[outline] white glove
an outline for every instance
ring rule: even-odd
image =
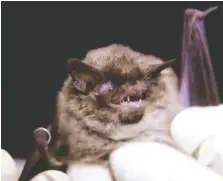
[[[171,125],[171,133],[172,137],[177,144],[187,153],[193,156],[201,163],[213,169],[219,173],[223,175],[223,104],[218,106],[199,107],[195,107],[188,108],[178,114],[174,119]]]
[[[140,142],[136,143],[131,143],[124,146],[115,151],[111,154],[110,159],[111,168],[115,177],[116,181],[196,181],[223,181],[223,177],[218,174],[211,169],[205,166],[200,164],[195,160],[191,157],[184,154],[177,150],[165,145],[152,142]]]
[[[40,173],[30,180],[31,181],[73,181],[68,175],[60,171],[54,170],[47,170],[49,171],[45,171]]]
[[[1,150],[1,164],[0,162],[1,168],[1,180],[4,181],[17,181],[19,176],[15,161],[13,159],[10,154],[6,151],[2,149]]]

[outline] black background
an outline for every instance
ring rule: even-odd
[[[60,88],[67,74],[66,69],[66,62],[69,57],[83,58],[88,50],[108,45],[112,43],[121,43],[130,46],[134,49],[141,52],[154,54],[166,60],[168,59],[177,58],[178,65],[180,64],[181,37],[182,33],[183,13],[186,8],[197,8],[203,10],[213,5],[219,5],[219,3],[201,2],[203,3],[185,2],[181,3],[159,2],[143,2],[139,3],[131,2],[106,2],[102,3],[96,2],[17,2],[2,2],[2,148],[7,150],[14,156],[22,157],[26,156],[31,147],[33,129],[39,126],[45,126],[51,122],[54,112],[56,94]],[[223,27],[223,17],[221,4],[218,10],[211,14],[206,19],[206,26],[210,50],[213,62],[217,80],[221,94],[221,102],[223,99],[223,84],[222,79],[223,71],[220,64],[223,62]],[[175,66],[178,73],[179,71],[179,66]]]

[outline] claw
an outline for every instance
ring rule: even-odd
[[[203,18],[207,16],[209,14],[214,11],[219,7],[217,6],[213,6],[215,7],[211,7],[204,11],[202,16]]]

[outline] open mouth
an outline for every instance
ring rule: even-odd
[[[142,102],[145,98],[145,93],[142,94],[126,96],[122,99],[121,100],[121,105],[135,107],[140,107],[142,106]]]

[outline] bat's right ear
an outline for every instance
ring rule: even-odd
[[[102,73],[97,69],[77,59],[73,58],[69,59],[68,58],[68,63],[67,63],[69,75],[72,77],[73,82],[73,86],[77,89],[82,92],[86,92],[90,88],[98,83],[104,79],[103,73]]]

